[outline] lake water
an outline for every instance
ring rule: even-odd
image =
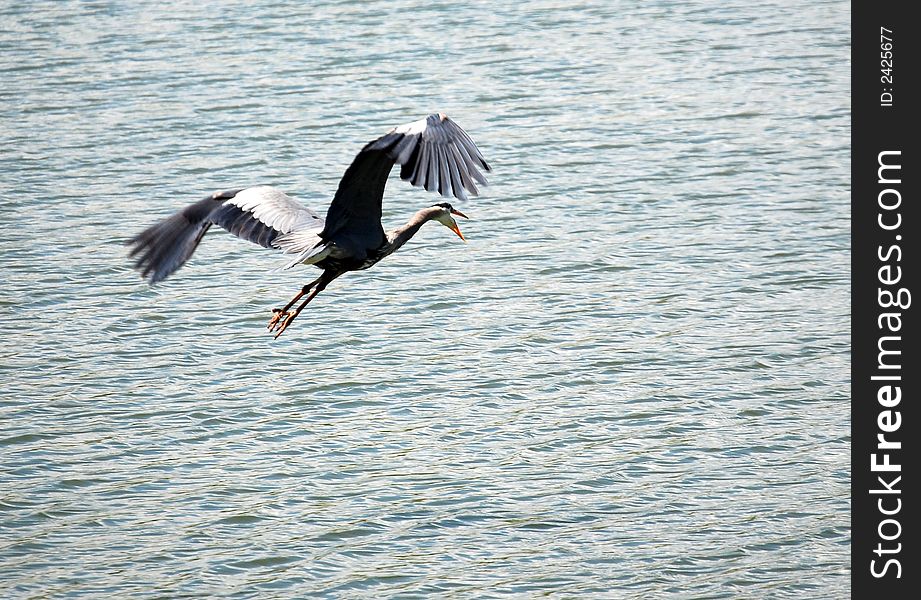
[[[849,260],[850,8],[848,2],[593,2],[571,9],[566,2],[179,2],[1,2],[0,10],[0,596],[7,598],[381,598],[593,597],[628,598],[843,598],[849,594]],[[142,228],[217,189],[270,182],[324,213],[342,173],[361,146],[394,126],[443,110],[469,131],[494,169],[481,197],[454,205],[472,218],[461,224],[469,244],[434,224],[375,268],[334,281],[277,342],[264,329],[272,311],[318,273],[313,267],[276,272],[284,258],[213,229],[185,269],[151,289],[131,270],[123,242]],[[393,177],[385,196],[384,223],[391,228],[438,199]]]

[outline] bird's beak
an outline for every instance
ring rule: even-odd
[[[449,228],[459,236],[462,240],[466,242],[466,240],[455,221],[454,226]],[[466,219],[470,219],[466,215],[461,212],[457,210],[452,208],[450,212],[454,215],[459,216]]]
[[[466,242],[466,240],[464,236],[461,232],[458,226],[455,221],[452,227],[449,228],[464,241]]]

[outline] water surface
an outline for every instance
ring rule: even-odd
[[[199,2],[5,2],[0,9],[0,423],[0,597],[398,597],[841,598],[849,594],[849,3],[597,2],[574,8],[555,2]],[[277,342],[263,329],[271,311],[316,275],[314,268],[275,272],[283,258],[214,230],[185,269],[152,290],[132,271],[122,242],[143,227],[216,189],[270,182],[323,212],[345,167],[363,144],[394,126],[436,111],[446,111],[471,133],[494,168],[483,195],[464,204],[466,245],[435,224],[374,269],[337,279]],[[391,228],[437,199],[392,177],[384,203],[384,224]]]

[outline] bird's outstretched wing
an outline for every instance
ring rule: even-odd
[[[429,191],[436,191],[446,197],[454,196],[465,201],[468,193],[478,195],[476,183],[487,184],[480,170],[490,171],[489,167],[473,140],[462,128],[444,114],[439,113],[420,120],[397,127],[381,137],[367,144],[356,157],[345,173],[327,213],[325,229],[319,234],[326,240],[341,232],[345,232],[368,247],[377,247],[384,239],[384,232],[380,222],[382,198],[388,176],[395,163],[401,165],[400,178]]]
[[[211,225],[216,224],[238,237],[268,248],[276,248],[288,252],[303,253],[322,241],[317,235],[324,225],[324,221],[316,213],[279,190],[268,185],[217,192],[146,229],[128,242],[132,247],[129,255],[138,257],[134,266],[152,283],[163,280],[183,265],[190,257]]]

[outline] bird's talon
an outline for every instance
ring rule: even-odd
[[[267,326],[267,328],[270,332],[275,330],[283,319],[291,314],[276,308],[272,310],[274,314],[270,320]]]
[[[287,312],[287,316],[281,324],[275,336],[274,335],[274,339],[278,339],[278,338],[286,329],[290,323],[293,319],[293,315],[288,313]]]

